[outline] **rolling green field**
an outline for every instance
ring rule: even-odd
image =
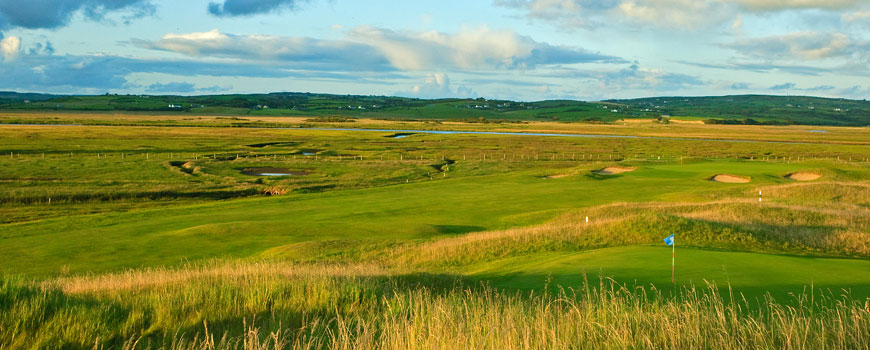
[[[247,349],[286,348],[598,348],[680,348],[699,343],[705,348],[862,348],[870,345],[870,169],[868,129],[828,127],[820,136],[796,127],[638,124],[592,129],[535,122],[501,130],[480,124],[438,125],[459,130],[580,133],[655,137],[639,138],[402,133],[387,131],[329,130],[302,128],[236,128],[219,119],[204,119],[188,125],[133,126],[63,125],[64,115],[53,125],[0,125],[0,348]],[[429,130],[431,123],[357,121],[367,128]],[[670,249],[661,240],[676,234],[676,283],[671,283]],[[715,182],[712,177],[725,174],[748,180],[743,183]],[[88,116],[95,124],[138,116]],[[790,179],[794,173],[819,176],[806,182]],[[261,177],[258,172],[291,174]]]

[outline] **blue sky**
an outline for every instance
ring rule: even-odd
[[[228,0],[185,1],[139,0],[0,0],[0,90],[87,94],[115,93],[180,94],[244,93],[291,91],[423,97],[483,97],[521,100],[566,99],[590,100],[668,95],[787,94],[867,99],[870,95],[870,13],[870,0],[491,0],[470,1]]]

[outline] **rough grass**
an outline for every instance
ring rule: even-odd
[[[769,299],[753,302],[731,293],[721,295],[718,288],[690,287],[668,296],[653,287],[629,287],[604,279],[570,288],[547,289],[537,293],[505,292],[485,286],[467,286],[455,278],[420,275],[391,275],[371,266],[294,265],[270,263],[216,263],[168,270],[160,269],[106,275],[50,280],[35,284],[8,277],[0,281],[0,347],[20,349],[82,349],[99,348],[146,349],[568,349],[635,348],[640,349],[678,348],[683,349],[858,349],[870,347],[870,304],[865,301],[808,290],[786,305]]]

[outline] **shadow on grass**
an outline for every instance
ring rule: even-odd
[[[601,174],[594,172],[590,172],[584,175],[584,176],[589,179],[596,180],[600,181],[603,180],[615,179],[623,177],[625,175],[617,174],[611,174],[607,175]]]

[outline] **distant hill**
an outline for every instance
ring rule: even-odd
[[[711,123],[746,124],[776,124],[841,125],[863,126],[870,125],[870,102],[863,100],[852,100],[836,98],[825,98],[800,96],[739,95],[737,96],[688,97],[657,97],[622,100],[608,100],[607,102],[624,105],[633,110],[651,110],[661,114],[677,117],[692,117],[707,119]]]
[[[421,99],[386,96],[341,95],[287,92],[262,94],[242,94],[187,96],[155,95],[130,95],[66,96],[26,93],[0,92],[0,109],[20,111],[123,111],[213,115],[262,115],[276,116],[295,115],[329,117],[333,116],[414,120],[460,120],[474,122],[514,122],[542,120],[574,122],[611,122],[627,118],[657,118],[667,121],[669,116],[702,120],[707,123],[742,124],[789,124],[870,126],[870,102],[866,101],[810,97],[754,95],[703,97],[660,97],[592,102],[561,100],[522,102],[505,100],[471,99]]]
[[[54,98],[60,97],[59,95],[55,95],[35,93],[21,93],[6,91],[0,91],[0,103],[2,103],[2,100],[13,101],[43,101],[48,100]]]

